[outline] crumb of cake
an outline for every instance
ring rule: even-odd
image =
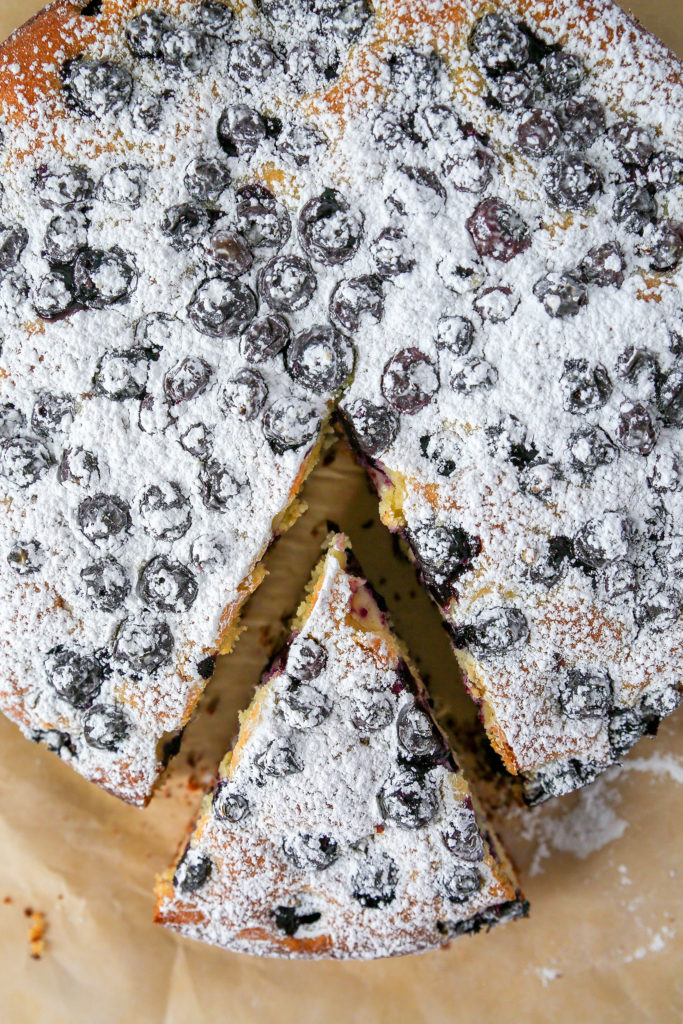
[[[46,918],[44,913],[40,911],[31,911],[28,915],[30,918],[30,924],[28,934],[28,938],[31,958],[37,960],[41,959],[45,951],[45,934],[47,927]]]

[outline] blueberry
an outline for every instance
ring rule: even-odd
[[[279,28],[292,28],[292,16],[293,12],[289,0],[256,0],[255,5],[262,15]],[[302,25],[312,25],[311,17],[315,12],[316,4],[314,0],[299,0],[296,11],[296,23],[298,29]]]
[[[224,225],[219,223],[214,229],[210,239],[209,254],[230,277],[239,277],[251,269],[253,262],[253,256],[244,238],[236,232]]]
[[[612,241],[594,247],[589,250],[581,261],[579,269],[584,282],[602,287],[613,285],[620,288],[624,278],[624,272],[626,268],[626,261],[622,250],[618,243]]]
[[[411,759],[432,761],[444,753],[443,741],[430,718],[426,712],[411,702],[403,706],[399,712],[396,724],[399,746],[404,754]]]
[[[129,507],[123,499],[103,493],[98,493],[85,499],[79,504],[76,515],[78,524],[85,537],[94,542],[116,536],[129,529],[131,524]]]
[[[178,28],[164,35],[161,41],[161,56],[166,65],[172,69],[181,73],[194,74],[203,70],[210,59],[213,41],[209,35],[192,26]]]
[[[236,225],[252,251],[267,248],[279,249],[289,238],[291,231],[291,223],[289,215],[284,207],[266,187],[254,183],[238,189],[235,194]]]
[[[326,325],[315,325],[309,329],[300,333],[293,338],[285,352],[285,364],[289,376],[304,389],[321,395],[337,391],[347,382],[354,369],[355,359],[355,349],[350,339],[333,327]]]
[[[349,332],[353,333],[381,320],[384,312],[384,293],[381,280],[376,275],[362,275],[362,276],[339,281],[332,292],[329,305],[330,319],[339,327]]]
[[[170,403],[175,404],[181,403],[196,397],[205,391],[213,374],[213,369],[205,360],[198,356],[187,356],[168,371],[164,378],[164,390],[166,397]]]
[[[613,709],[610,717],[609,728],[609,742],[614,757],[621,757],[648,732],[648,721],[636,707],[622,707]]]
[[[657,401],[660,417],[665,425],[671,427],[683,427],[683,366],[675,365],[669,372],[658,375],[656,393]]]
[[[395,714],[394,705],[388,695],[371,691],[358,696],[353,700],[351,712],[351,723],[361,734],[365,734],[380,731],[392,722]]]
[[[122,164],[111,168],[104,174],[98,185],[98,197],[116,205],[125,206],[135,209],[139,207],[141,201],[148,172],[146,168],[138,165],[134,166]]]
[[[556,108],[555,113],[562,132],[563,140],[568,147],[581,150],[589,148],[606,129],[606,120],[603,106],[593,96],[582,96],[567,100]]]
[[[254,320],[242,334],[240,340],[240,353],[247,362],[259,364],[274,358],[288,345],[290,334],[289,326],[284,317],[275,315],[268,315]]]
[[[617,186],[617,194],[612,207],[612,213],[615,221],[630,233],[641,234],[649,224],[655,220],[657,213],[657,203],[650,191],[634,182],[627,182]]]
[[[317,288],[317,280],[309,261],[295,255],[275,256],[260,269],[258,277],[258,289],[260,297],[276,312],[294,312],[305,308],[310,302]]]
[[[63,484],[73,484],[88,489],[99,481],[100,475],[98,459],[95,454],[81,446],[64,449],[58,468],[58,481]]]
[[[207,157],[195,157],[187,166],[185,170],[184,181],[185,188],[193,200],[203,202],[217,200],[230,183],[230,172],[228,167],[221,161],[215,158]]]
[[[215,277],[206,279],[198,286],[188,307],[188,315],[197,330],[204,334],[214,337],[229,337],[237,334],[250,323],[257,311],[256,297],[249,287],[235,279]]]
[[[222,780],[214,791],[212,801],[213,816],[221,823],[235,824],[245,819],[250,813],[249,801],[242,794],[235,792],[229,780]]]
[[[189,499],[185,496],[179,484],[173,481],[168,481],[147,487],[139,501],[139,514],[146,533],[159,540],[174,541],[185,535],[191,524],[191,508]]]
[[[274,739],[266,747],[253,761],[259,774],[275,777],[282,777],[292,774],[300,773],[303,769],[303,765],[292,748],[283,739]]]
[[[202,460],[207,459],[211,454],[213,447],[213,434],[212,430],[202,423],[194,423],[187,427],[185,431],[179,436],[179,442],[182,448],[190,454]]]
[[[577,315],[580,309],[587,304],[588,298],[585,285],[575,272],[569,271],[561,273],[552,272],[537,281],[533,287],[533,293],[551,317],[560,318]]]
[[[149,369],[149,356],[138,348],[125,351],[107,352],[99,359],[93,381],[95,393],[114,401],[122,401],[142,398],[145,393]]]
[[[485,847],[473,810],[464,804],[449,816],[447,823],[441,834],[442,840],[449,852],[459,859],[471,862],[477,862],[483,860],[485,856]]]
[[[377,796],[380,811],[384,819],[404,829],[416,829],[426,825],[435,818],[439,810],[439,802],[436,788],[429,778],[420,773],[406,771],[389,778],[385,781]]]
[[[0,272],[4,272],[16,266],[28,242],[28,232],[23,226],[0,223]]]
[[[388,65],[392,86],[398,91],[402,98],[411,97],[416,93],[423,95],[433,89],[439,77],[442,65],[441,61],[437,53],[432,49],[419,49],[412,47],[405,48],[389,56]]]
[[[122,709],[113,705],[99,704],[89,709],[85,716],[83,726],[83,733],[86,743],[93,748],[110,752],[116,752],[129,735],[131,726],[129,720]]]
[[[526,106],[531,106],[542,91],[541,86],[541,76],[539,71],[535,66],[531,65],[519,70],[509,71],[494,79],[491,83],[489,96],[486,101],[492,106],[501,108],[505,110],[512,110]]]
[[[194,22],[203,30],[209,34],[220,36],[224,35],[227,30],[232,28],[235,16],[233,10],[220,0],[202,0],[193,11]]]
[[[289,450],[295,450],[312,443],[319,435],[322,424],[321,414],[318,408],[306,402],[292,398],[281,398],[272,403],[265,412],[263,418],[263,428],[264,434],[273,452],[280,455]]]
[[[170,244],[178,251],[190,250],[193,246],[200,244],[209,233],[211,220],[209,214],[205,208],[196,202],[189,202],[172,206],[165,211],[161,226],[162,233],[169,238]]]
[[[507,286],[493,286],[479,289],[473,303],[473,308],[483,320],[493,323],[503,323],[510,319],[519,306],[520,298],[516,291]]]
[[[369,252],[374,262],[377,274],[382,278],[392,278],[410,272],[415,266],[414,248],[403,230],[399,228],[385,228],[379,234],[369,245]]]
[[[677,492],[683,490],[683,464],[676,453],[669,451],[664,451],[657,454],[648,479],[648,484],[658,494]]]
[[[217,136],[219,145],[229,157],[240,157],[253,155],[262,141],[266,139],[266,123],[263,117],[253,108],[245,104],[236,104],[225,109],[220,117],[217,128]]]
[[[471,647],[476,651],[490,655],[501,655],[526,643],[529,638],[529,628],[527,620],[521,609],[513,606],[498,606],[489,609],[485,609],[478,613],[471,626],[452,627],[451,632],[456,647]]]
[[[53,729],[46,730],[32,730],[29,738],[33,741],[44,745],[46,749],[57,754],[61,757],[73,757],[77,754],[75,748],[69,733]]]
[[[44,443],[37,439],[29,437],[6,438],[0,445],[0,474],[18,487],[25,488],[33,485],[49,471],[54,461],[51,453]]]
[[[65,316],[74,311],[77,305],[73,272],[68,268],[55,268],[41,279],[32,293],[32,304],[38,315],[47,320],[55,320]]]
[[[409,119],[418,140],[426,146],[431,142],[446,143],[461,143],[465,138],[474,136],[469,136],[470,126],[465,126],[453,105],[449,103],[433,102],[424,107],[420,107]]]
[[[459,864],[452,868],[444,879],[444,886],[447,897],[453,903],[466,903],[482,888],[483,880],[478,870],[473,865]]]
[[[174,641],[170,628],[164,619],[157,618],[144,611],[138,620],[128,618],[123,620],[117,630],[113,651],[115,659],[125,665],[135,673],[153,673],[170,662],[174,645]]]
[[[573,542],[575,555],[579,562],[592,568],[600,569],[607,563],[625,558],[629,552],[632,536],[632,526],[629,520],[617,511],[606,511],[599,517],[590,520],[581,527],[575,536]]]
[[[394,109],[381,108],[375,115],[372,124],[371,130],[374,140],[387,150],[399,150],[403,152],[405,148],[415,141],[409,120],[400,112]]]
[[[230,55],[230,68],[233,76],[242,82],[248,84],[253,82],[260,83],[265,81],[275,75],[281,68],[281,59],[269,41],[263,38],[253,38],[233,43]]]
[[[608,131],[608,141],[617,159],[626,166],[632,166],[642,170],[646,168],[654,152],[653,136],[650,130],[631,120],[621,120],[612,125]]]
[[[130,103],[133,91],[133,80],[131,74],[123,67],[106,60],[90,61],[79,57],[64,63],[61,70],[62,85],[66,103],[83,115],[101,118],[120,114]]]
[[[572,433],[568,441],[568,451],[575,466],[582,471],[590,473],[600,466],[609,464],[616,456],[616,451],[608,436],[601,429],[590,426],[586,426]]]
[[[80,708],[87,707],[97,696],[101,688],[103,680],[102,668],[94,657],[61,644],[48,651],[44,664],[47,680],[57,694],[73,707]]]
[[[478,254],[483,257],[487,256],[501,262],[507,262],[527,249],[531,244],[531,234],[527,225],[519,214],[505,202],[497,198],[489,198],[480,203],[465,223]]]
[[[131,20],[126,27],[125,34],[126,41],[134,56],[141,58],[148,58],[159,57],[161,53],[161,45],[165,35],[171,30],[171,22],[166,14],[158,10],[150,9]]]
[[[257,370],[243,369],[233,378],[225,384],[221,392],[220,399],[221,408],[228,414],[236,415],[243,420],[250,421],[256,418],[265,404],[268,394],[268,389],[262,376]]]
[[[19,576],[26,576],[35,574],[41,569],[45,561],[45,555],[39,542],[32,540],[16,542],[7,555],[7,561],[11,569]]]
[[[321,643],[310,636],[298,636],[288,651],[286,666],[288,676],[298,681],[309,682],[317,677],[324,671],[327,664],[327,650]]]
[[[586,208],[594,197],[602,189],[602,177],[598,169],[584,159],[581,155],[570,153],[554,158],[551,162],[544,180],[545,190],[552,205],[561,210],[578,210]]]
[[[560,140],[561,132],[557,119],[551,111],[543,109],[535,109],[518,126],[516,137],[518,146],[522,152],[531,157],[536,158],[544,157],[553,151]]]
[[[138,350],[145,354],[148,359],[155,359],[167,344],[171,343],[179,338],[183,325],[179,319],[168,314],[156,312],[143,315],[135,324],[134,337]]]
[[[357,252],[363,233],[363,217],[361,213],[351,208],[347,201],[336,189],[327,188],[318,196],[308,201],[301,209],[298,221],[298,228],[301,244],[310,257],[326,265],[338,265],[350,259]]]
[[[600,718],[605,717],[611,705],[612,697],[612,686],[610,678],[606,671],[593,672],[570,668],[560,682],[558,697],[560,708],[567,717],[574,719]]]
[[[132,116],[135,126],[148,132],[152,132],[158,129],[161,123],[163,108],[163,101],[166,97],[159,96],[153,93],[141,93],[133,104],[132,111]]]
[[[590,365],[586,359],[572,359],[564,361],[564,369],[560,379],[560,384],[563,394],[563,406],[568,412],[576,414],[601,407],[607,402],[612,392],[612,385],[607,370],[602,364]]]
[[[48,226],[43,243],[42,256],[52,265],[68,264],[73,262],[81,251],[87,247],[87,235],[89,224],[87,217],[80,211],[74,210],[69,210],[51,220]]]
[[[41,206],[50,209],[58,208],[63,209],[69,209],[76,206],[81,206],[92,197],[94,190],[94,184],[87,169],[81,166],[70,165],[60,173],[42,169],[37,173],[33,181]]]
[[[528,62],[530,55],[530,39],[525,29],[506,12],[499,11],[486,14],[477,21],[470,35],[469,42],[471,48],[481,62],[486,72],[492,75],[522,67]]]
[[[165,556],[156,556],[140,570],[137,588],[137,593],[143,603],[159,611],[177,612],[181,610],[187,611],[195,602],[198,592],[198,585],[194,575],[186,566]]]
[[[76,413],[76,406],[73,398],[70,394],[39,391],[36,397],[31,416],[31,427],[35,433],[47,437],[54,433],[66,430],[73,421]]]
[[[321,22],[321,32],[341,38],[345,43],[351,43],[357,39],[372,17],[373,12],[368,0],[320,0],[315,7],[320,12]]]
[[[101,309],[112,304],[127,300],[135,289],[137,284],[137,270],[132,256],[124,252],[117,246],[107,251],[103,250],[87,249],[80,252],[74,263],[74,285],[79,303],[94,309]]]
[[[635,619],[638,626],[647,628],[655,632],[664,632],[669,630],[676,624],[681,612],[681,597],[678,592],[670,588],[664,587],[653,581],[641,589],[638,595],[635,611]]]
[[[367,857],[356,871],[351,881],[352,895],[364,908],[375,909],[389,905],[395,898],[395,891],[399,876],[398,869],[396,863],[388,854],[380,852],[374,852]]]
[[[464,256],[457,250],[453,250],[440,258],[436,268],[438,276],[448,289],[458,295],[464,295],[478,288],[484,281],[486,275],[482,264],[478,257]]]
[[[619,417],[615,433],[617,441],[624,449],[644,456],[649,454],[655,445],[657,437],[656,429],[648,410],[640,403],[625,402],[620,406]]]
[[[417,205],[424,208],[424,212],[435,214],[440,211],[447,198],[447,193],[445,187],[437,174],[428,168],[410,164],[402,164],[397,168],[401,176],[396,187],[389,197],[389,202],[401,216],[406,216]]]
[[[654,154],[648,165],[646,175],[647,183],[656,191],[667,190],[683,182],[683,159],[672,151],[664,150]]]
[[[223,535],[217,535],[201,534],[191,544],[191,559],[201,572],[211,572],[224,566],[227,560],[227,551]]]
[[[97,609],[107,612],[117,611],[123,604],[131,589],[131,585],[126,570],[117,560],[111,557],[106,557],[88,565],[81,570],[80,575],[83,581],[86,596]]]
[[[642,707],[645,715],[659,719],[673,713],[679,706],[681,702],[682,696],[681,692],[677,685],[673,684],[656,693],[646,692],[642,700]]]
[[[650,269],[660,272],[665,272],[675,269],[679,264],[683,255],[683,225],[669,220],[663,220],[656,225],[651,235],[641,249],[648,259]]]
[[[620,598],[631,598],[637,588],[637,569],[632,563],[625,560],[618,560],[607,564],[601,568],[599,579],[599,591],[601,598],[610,604]]]
[[[442,316],[437,323],[435,343],[438,349],[446,349],[454,355],[463,356],[469,352],[473,344],[475,332],[474,325],[470,319],[460,315]]]
[[[290,83],[295,92],[301,95],[314,92],[336,76],[339,65],[339,56],[333,42],[329,37],[311,36],[296,43],[288,50],[285,65]]]
[[[536,549],[534,562],[528,567],[528,576],[532,583],[544,585],[549,588],[555,586],[565,575],[567,563],[573,556],[573,542],[567,537],[561,535],[551,537],[540,543],[540,547]]]
[[[16,436],[23,431],[26,425],[26,418],[23,412],[15,407],[13,403],[0,403],[0,439],[10,438]]]
[[[446,478],[451,476],[455,470],[461,454],[460,446],[454,437],[444,432],[431,435],[427,434],[420,437],[420,449],[423,457],[431,462],[437,474]]]
[[[274,918],[276,926],[289,937],[295,936],[298,929],[302,926],[316,923],[321,917],[320,912],[316,912],[300,913],[296,907],[280,906],[270,912]]]
[[[173,880],[174,886],[182,893],[193,894],[204,886],[211,875],[212,869],[212,862],[211,858],[188,846],[183,856],[176,867]]]
[[[318,870],[323,870],[330,866],[340,855],[339,845],[335,839],[325,835],[315,835],[303,833],[298,833],[287,837],[283,840],[282,847],[285,858],[297,868],[301,870],[311,869]]]
[[[374,458],[382,455],[394,442],[398,434],[400,423],[397,413],[386,405],[375,404],[365,399],[358,399],[343,411],[344,421],[352,446],[362,454]]]
[[[381,384],[384,397],[397,412],[413,415],[431,403],[439,387],[439,378],[437,369],[432,361],[426,355],[415,348],[411,347],[398,352],[386,363],[383,371]]]
[[[498,379],[498,373],[495,367],[482,358],[471,357],[456,365],[450,377],[450,383],[453,390],[465,394],[479,390],[486,391],[494,387]]]
[[[410,543],[428,588],[441,604],[447,604],[453,595],[451,584],[472,567],[472,560],[481,553],[481,541],[476,537],[472,536],[460,527],[431,524],[425,524],[410,530],[409,538]]]
[[[290,158],[297,168],[308,166],[313,158],[319,156],[327,146],[329,141],[324,133],[312,125],[290,125],[277,139],[276,148],[279,152]]]
[[[320,690],[306,682],[294,681],[280,698],[278,704],[278,710],[290,727],[296,729],[307,729],[314,728],[330,715],[332,709],[330,700]]]
[[[199,477],[200,495],[203,503],[209,510],[224,514],[242,491],[242,485],[228,469],[216,460],[211,460],[202,466]]]

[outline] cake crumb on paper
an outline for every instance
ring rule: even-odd
[[[562,977],[562,972],[558,969],[547,967],[537,967],[535,970],[544,987],[561,977]]]
[[[47,926],[45,915],[42,911],[31,911],[30,916],[30,922],[28,936],[31,958],[38,960],[41,959],[45,951],[45,940],[44,938]]]

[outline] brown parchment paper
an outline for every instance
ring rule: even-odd
[[[57,758],[23,739],[16,728],[0,716],[0,1024],[353,1024],[680,1024],[683,1017],[681,834],[683,818],[683,713],[664,723],[655,742],[643,740],[617,768],[588,789],[532,811],[509,805],[493,782],[484,789],[496,807],[493,818],[517,864],[532,909],[530,919],[454,943],[448,949],[418,957],[371,963],[288,963],[237,956],[178,937],[152,923],[154,874],[167,865],[220,759],[236,732],[238,709],[245,707],[277,637],[280,623],[295,607],[331,518],[348,531],[367,574],[386,597],[396,625],[421,666],[443,719],[458,721],[457,732],[477,735],[472,706],[459,688],[454,662],[436,610],[417,586],[411,567],[397,558],[361,472],[343,447],[330,465],[319,467],[303,492],[311,510],[267,557],[269,576],[249,605],[244,620],[248,628],[231,657],[223,659],[185,736],[182,751],[147,810],[126,806],[80,778]],[[682,0],[640,0],[636,13],[674,48],[683,53]],[[0,39],[41,7],[39,0],[0,0]],[[44,951],[40,959],[31,959],[28,935],[36,910],[45,916]]]

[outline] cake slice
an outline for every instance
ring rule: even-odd
[[[486,825],[446,739],[431,714],[427,692],[390,626],[384,605],[365,580],[343,533],[330,536],[286,643],[267,671],[248,710],[243,714],[236,744],[223,760],[213,789],[206,795],[189,840],[174,863],[158,880],[156,920],[186,935],[236,951],[267,956],[366,959],[419,952],[442,945],[451,938],[528,912],[506,855]]]

